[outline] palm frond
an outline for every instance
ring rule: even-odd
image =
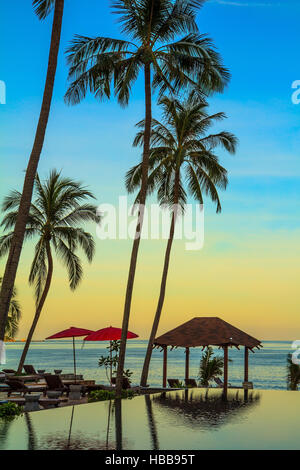
[[[202,143],[208,145],[210,149],[214,149],[218,146],[222,146],[226,151],[232,154],[236,153],[236,149],[238,144],[238,139],[231,133],[224,131],[217,134],[212,134],[202,139]]]
[[[44,19],[50,14],[53,9],[55,4],[55,0],[33,0],[32,2],[34,10],[39,19],[43,20]]]
[[[63,264],[67,267],[69,278],[69,283],[71,290],[75,290],[78,285],[82,279],[83,272],[80,260],[78,256],[64,243],[62,239],[57,239],[57,251]]]
[[[89,262],[92,262],[95,252],[95,243],[90,233],[86,232],[81,228],[76,227],[76,228],[68,226],[64,226],[60,227],[55,227],[55,239],[56,243],[55,248],[59,251],[57,243],[59,239],[63,240],[67,245],[70,250],[75,251],[79,245],[83,250]]]
[[[204,203],[202,193],[200,182],[192,166],[193,165],[189,165],[188,164],[186,174],[187,172],[188,187],[191,194],[201,205]]]
[[[4,198],[1,209],[4,212],[14,209],[18,209],[18,208],[20,204],[21,197],[21,193],[19,191],[13,190]]]
[[[29,283],[34,284],[35,288],[35,297],[36,305],[38,305],[46,281],[47,273],[47,255],[46,251],[45,238],[41,237],[35,247],[35,253],[33,261],[31,267],[29,277]]]
[[[9,251],[14,233],[12,232],[1,236],[0,239],[0,257],[2,257],[6,255]]]
[[[177,35],[187,31],[192,32],[196,32],[198,29],[196,22],[196,13],[202,6],[206,0],[191,1],[187,0],[176,0],[172,5],[171,1],[163,13],[161,20],[156,27],[152,38],[152,42],[154,45],[157,40],[162,41],[162,40],[167,41],[173,38]]]
[[[234,153],[237,145],[237,139],[233,134],[224,131],[217,134],[204,135],[206,131],[216,122],[225,118],[225,114],[221,112],[209,115],[207,109],[207,104],[196,99],[195,94],[191,92],[186,99],[182,101],[172,96],[164,96],[160,98],[159,104],[162,109],[163,122],[152,119],[151,142],[149,165],[149,193],[157,189],[157,197],[160,203],[171,205],[177,200],[176,191],[179,197],[179,202],[183,209],[186,199],[186,194],[183,182],[184,171],[189,192],[201,205],[205,202],[202,194],[206,194],[216,205],[218,213],[222,210],[217,188],[226,189],[228,182],[227,170],[219,162],[219,157],[211,150],[220,146],[230,153]],[[141,165],[139,164],[130,169],[127,173],[125,182],[128,193],[140,189],[141,181]],[[144,138],[144,119],[135,125],[140,129],[135,138],[134,145],[142,145]],[[175,184],[175,174],[178,169],[180,173],[179,184]]]
[[[220,213],[222,209],[220,200],[216,186],[215,182],[214,182],[212,177],[201,167],[198,165],[194,165],[193,171],[194,170],[198,180],[201,187],[213,202],[216,203],[216,213]],[[193,191],[192,187],[189,188]]]
[[[18,330],[19,324],[21,317],[22,314],[20,304],[16,297],[17,297],[17,290],[14,286],[13,291],[13,293],[11,298],[9,310],[5,328],[5,337],[11,339],[13,339],[16,335]],[[2,281],[2,277],[0,277],[0,287],[1,289]]]
[[[131,82],[136,80],[137,73],[136,64],[131,60],[124,62],[128,54],[128,48],[133,44],[127,41],[102,37],[93,38],[76,35],[72,41],[67,51],[68,56],[67,60],[70,67],[69,72],[69,80],[71,83],[65,96],[65,101],[69,104],[78,104],[86,95],[87,91],[91,92],[99,99],[110,98],[111,92],[111,82],[115,76],[115,88],[120,90],[120,101],[123,102],[125,89],[131,86]],[[122,89],[122,78],[128,80]],[[116,80],[117,72],[120,76],[120,81]]]
[[[57,222],[58,225],[72,225],[78,223],[87,222],[91,222],[100,223],[101,217],[97,213],[97,207],[89,204],[83,204],[77,207],[76,207],[70,212],[68,212],[61,217]]]
[[[64,98],[68,104],[78,104],[85,96],[88,91],[99,99],[110,98],[112,85],[119,102],[122,106],[127,105],[134,84],[147,63],[151,66],[153,73],[152,88],[158,91],[160,97],[167,92],[175,94],[187,87],[194,91],[198,96],[223,90],[229,80],[230,76],[212,42],[206,35],[199,33],[196,21],[196,13],[203,4],[205,0],[113,0],[112,5],[113,12],[117,15],[122,32],[129,36],[129,41],[104,37],[91,37],[75,35],[67,50],[67,59],[69,67],[69,88]],[[178,40],[178,35],[184,36]]]

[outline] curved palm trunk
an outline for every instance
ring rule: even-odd
[[[11,298],[23,243],[27,220],[29,213],[32,196],[35,177],[42,149],[49,116],[53,92],[60,41],[64,6],[64,0],[56,0],[55,6],[48,65],[47,73],[42,104],[33,147],[28,164],[23,187],[23,190],[15,226],[14,233],[4,274],[0,296],[0,340],[4,340],[5,327]]]
[[[152,116],[151,89],[151,77],[150,64],[145,64],[145,68],[144,72],[145,76],[145,120],[144,143],[142,167],[142,177],[139,208],[139,215],[136,228],[135,238],[133,244],[130,263],[123,316],[122,331],[116,381],[116,395],[117,397],[121,395],[122,387],[122,380],[124,367],[127,337],[130,314],[131,305],[138,253],[140,242],[140,237],[143,225],[144,215],[144,208],[146,200],[148,180],[149,154]]]
[[[18,368],[17,373],[21,373],[32,339],[34,333],[43,307],[49,291],[51,283],[53,272],[53,260],[51,252],[50,243],[51,242],[47,241],[46,246],[47,255],[48,263],[48,269],[46,281],[43,293],[37,306],[33,322],[28,335],[20,360]]]
[[[165,297],[167,279],[169,267],[171,250],[174,238],[175,228],[177,213],[178,195],[179,173],[177,172],[175,176],[175,187],[176,195],[175,193],[174,204],[175,202],[172,218],[167,246],[165,256],[162,277],[159,298],[151,332],[149,339],[145,358],[142,372],[141,377],[140,385],[145,387],[147,384],[149,369],[152,353],[153,345],[157,332]]]

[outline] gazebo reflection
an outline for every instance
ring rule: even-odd
[[[252,407],[259,403],[260,397],[259,393],[251,391],[244,392],[243,390],[229,390],[225,401],[221,390],[216,389],[188,389],[178,392],[169,392],[158,395],[154,395],[152,399],[154,407],[164,408],[168,413],[172,413],[175,420],[194,429],[200,428],[203,430],[222,426],[226,424],[232,419],[236,420],[240,415],[241,419],[246,412]]]

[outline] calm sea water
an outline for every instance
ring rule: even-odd
[[[283,341],[264,341],[263,349],[254,353],[249,352],[249,380],[253,381],[255,388],[264,389],[286,389],[286,367],[287,355],[291,350],[291,342]],[[65,374],[73,371],[73,364],[72,341],[66,340],[33,342],[26,360],[26,364],[33,364],[36,369],[46,369],[47,372],[51,372],[55,369],[62,369]],[[80,338],[76,341],[77,367],[78,373],[83,374],[85,379],[92,379],[102,383],[107,383],[105,370],[98,367],[98,358],[102,355],[107,354],[108,343],[102,342],[90,342],[84,345]],[[133,384],[138,384],[145,354],[147,341],[143,340],[128,341],[126,365],[133,373],[132,380]],[[229,352],[229,356],[232,362],[229,363],[229,382],[233,385],[239,386],[243,380],[243,350],[232,348]],[[168,378],[184,379],[185,355],[183,347],[168,352]],[[153,386],[162,386],[162,352],[156,348],[153,352],[148,383]],[[7,364],[1,368],[16,368],[24,343],[8,343],[6,347]],[[190,353],[190,377],[197,378],[201,353],[201,348],[191,348]],[[221,354],[220,350],[216,349],[216,354]]]

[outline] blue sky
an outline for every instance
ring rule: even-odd
[[[206,238],[211,237],[211,245],[217,255],[220,251],[232,253],[251,250],[253,239],[262,246],[260,254],[263,263],[264,249],[271,257],[274,249],[274,256],[283,256],[287,245],[291,253],[299,252],[298,246],[300,197],[299,192],[300,168],[300,105],[292,104],[292,82],[300,78],[298,46],[300,4],[298,0],[211,0],[206,3],[198,17],[200,31],[211,37],[232,74],[232,79],[224,94],[214,96],[210,101],[212,112],[224,111],[229,118],[217,127],[237,134],[240,144],[235,157],[222,155],[222,163],[228,168],[230,184],[226,193],[222,194],[223,210],[222,215],[216,215],[209,202],[206,207]],[[130,147],[135,133],[134,124],[143,117],[143,82],[138,80],[128,107],[122,110],[115,101],[100,103],[90,96],[78,106],[68,107],[62,102],[67,86],[67,70],[64,53],[69,42],[74,34],[120,37],[115,18],[109,11],[109,0],[66,0],[62,39],[52,110],[39,170],[42,177],[53,167],[63,170],[64,174],[84,181],[96,194],[98,202],[116,202],[119,195],[125,194],[124,173],[139,159],[139,151]],[[33,13],[30,0],[19,1],[17,5],[9,0],[0,0],[0,15],[3,22],[0,33],[2,47],[0,53],[1,63],[0,79],[7,83],[7,104],[0,106],[1,132],[0,201],[11,188],[20,188],[32,144],[42,96],[50,37],[52,16],[41,23]],[[154,105],[154,116],[158,116],[159,110]]]
[[[296,204],[294,191],[300,172],[298,153],[300,136],[299,129],[300,106],[293,105],[291,101],[291,83],[299,77],[297,55],[298,14],[300,6],[297,0],[274,1],[236,1],[210,0],[203,8],[198,17],[200,30],[212,37],[232,75],[230,86],[223,95],[215,96],[211,101],[212,111],[225,111],[229,119],[220,126],[236,133],[240,141],[239,153],[233,158],[226,157],[226,164],[231,174],[231,192],[256,194],[256,185],[249,184],[249,180],[259,179],[259,198],[272,193],[276,199],[290,192],[291,204]],[[110,12],[108,1],[88,0],[84,2],[77,0],[66,0],[61,49],[51,117],[40,169],[41,173],[51,166],[63,167],[69,173],[75,170],[74,163],[82,167],[82,178],[89,179],[101,199],[111,195],[110,189],[122,186],[124,172],[138,157],[138,152],[130,147],[134,131],[134,123],[143,116],[143,88],[141,80],[136,84],[129,108],[122,110],[115,102],[99,103],[89,96],[80,106],[70,108],[64,105],[63,96],[66,90],[66,69],[64,51],[73,34],[120,36],[115,18]],[[1,0],[1,17],[6,19],[1,29],[1,43],[6,45],[1,50],[1,79],[7,83],[7,105],[1,107],[2,144],[6,162],[7,185],[20,182],[31,145],[42,94],[52,18],[40,23],[32,12],[31,1],[22,1],[17,10],[10,2]],[[108,177],[114,175],[113,181]]]
[[[238,136],[240,143],[236,157],[224,156],[223,164],[229,169],[230,186],[223,198],[224,211],[228,214],[261,212],[273,219],[272,228],[298,228],[299,194],[300,161],[299,156],[300,131],[299,126],[300,105],[294,105],[291,100],[291,83],[300,77],[297,55],[298,23],[300,4],[295,0],[245,1],[210,0],[205,4],[198,16],[200,31],[209,35],[222,55],[225,63],[232,73],[231,83],[223,95],[215,95],[210,102],[212,112],[224,111],[229,118],[218,127],[234,132]],[[135,133],[134,125],[143,115],[143,82],[138,80],[128,108],[122,110],[115,101],[100,103],[90,96],[81,104],[75,107],[67,107],[62,100],[67,86],[67,69],[65,61],[65,50],[73,34],[120,36],[116,18],[111,14],[108,1],[86,0],[66,0],[61,47],[52,109],[43,153],[40,165],[40,175],[46,174],[49,168],[56,167],[75,177],[79,176],[91,186],[100,202],[116,201],[119,194],[124,194],[124,173],[139,157],[139,151],[130,147]],[[32,12],[31,1],[21,1],[17,10],[10,2],[1,0],[0,12],[5,21],[1,29],[1,43],[6,45],[1,50],[1,68],[0,79],[5,81],[7,88],[7,104],[1,107],[1,130],[2,162],[5,178],[1,185],[0,198],[11,188],[22,185],[23,173],[31,147],[44,84],[52,16],[41,23]],[[261,229],[269,227],[267,218],[257,221]],[[221,216],[224,221],[224,231],[228,229],[226,219]],[[154,105],[154,116],[160,112]]]

